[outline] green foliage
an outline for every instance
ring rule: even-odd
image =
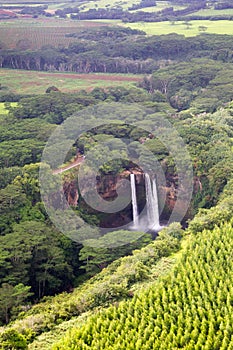
[[[159,237],[166,237],[166,235],[173,237],[179,240],[183,237],[184,233],[184,230],[182,228],[180,223],[175,222],[166,227],[160,232]]]
[[[21,188],[16,185],[12,184],[9,184],[8,186],[3,189],[0,190],[0,215],[1,213],[0,220],[0,231],[1,233],[5,233],[10,232],[12,224],[15,222],[18,222],[21,218],[21,211],[22,211],[24,207],[28,205],[28,201],[25,194]]]
[[[232,332],[232,273],[233,263],[231,258],[233,230],[231,223],[216,227],[213,231],[205,230],[197,236],[192,238],[184,251],[181,259],[172,272],[158,283],[153,283],[150,287],[133,297],[132,301],[123,301],[117,306],[112,306],[89,318],[83,326],[71,329],[63,339],[52,347],[53,350],[84,349],[134,349],[138,350],[165,349],[204,349],[231,348],[232,344],[231,336]]]
[[[46,294],[59,290],[63,286],[69,284],[72,277],[72,270],[66,261],[64,252],[60,246],[57,231],[48,226],[44,223],[37,221],[24,221],[13,226],[13,231],[0,238],[1,242],[2,271],[1,282],[6,281],[13,284],[21,282],[32,285],[32,291],[40,298]]]
[[[58,124],[62,123],[65,119],[82,108],[83,106],[87,106],[95,103],[95,99],[93,97],[84,95],[76,94],[63,94],[59,92],[52,92],[45,95],[25,98],[20,100],[17,108],[11,108],[10,110],[16,118],[20,119],[35,118],[40,118],[54,124]]]
[[[30,296],[33,294],[29,292],[30,288],[29,286],[25,286],[21,283],[20,283],[13,287],[13,286],[7,283],[3,283],[0,289],[0,311],[1,319],[7,323],[9,322],[10,314],[11,313],[13,308],[22,307],[23,302]]]
[[[213,207],[209,209],[200,209],[198,213],[194,218],[189,224],[188,232],[191,232],[195,234],[202,231],[204,229],[213,229],[215,225],[218,225],[227,221],[232,217],[233,201],[231,196],[225,198],[215,207]]]
[[[160,70],[154,73],[151,79],[152,81],[153,91],[156,90],[160,91],[167,99],[170,102],[171,106],[179,111],[187,109],[192,105],[198,112],[207,111],[214,111],[218,105],[229,100],[228,93],[230,93],[230,86],[224,81],[225,69],[229,70],[230,75],[232,72],[231,68],[228,64],[223,71],[221,64],[208,59],[193,59],[192,64],[184,62]],[[219,96],[218,85],[216,79],[220,79],[222,76],[222,83],[221,90],[224,89],[224,93]],[[201,108],[203,105],[203,111]]]
[[[22,334],[34,333],[39,334],[52,329],[58,324],[75,316],[78,316],[87,311],[103,305],[108,305],[113,302],[123,298],[132,296],[132,290],[133,286],[144,281],[148,282],[156,278],[168,268],[161,263],[161,272],[155,268],[163,257],[167,257],[178,250],[180,246],[179,240],[166,234],[159,239],[138,250],[133,251],[132,255],[120,258],[112,263],[95,276],[81,286],[75,289],[72,294],[64,293],[52,298],[50,297],[45,298],[43,303],[40,303],[32,307],[29,311],[22,313],[19,319],[9,325],[9,330],[12,327]]]
[[[1,337],[1,342],[0,349],[3,350],[7,350],[12,349],[16,350],[23,349],[28,349],[27,342],[24,336],[20,334],[15,330],[14,329],[10,329],[2,334]]]
[[[38,162],[39,160],[46,141],[52,131],[54,127],[44,121],[38,119],[34,120],[33,119],[27,120],[18,120],[10,114],[6,117],[5,117],[0,127],[0,140],[1,138],[0,147],[0,168],[6,167],[21,166],[25,164]],[[8,107],[13,110],[18,107]]]
[[[0,169],[0,189],[4,188],[5,187],[12,182],[17,175],[21,175],[21,168],[19,167],[12,167],[10,168],[4,168]]]
[[[82,266],[89,275],[93,275],[98,272],[105,267],[111,262],[118,259],[123,256],[129,255],[135,248],[139,249],[148,244],[151,240],[151,236],[147,234],[140,232],[133,232],[121,230],[108,233],[98,239],[85,240],[84,246],[80,251],[79,259],[85,264]]]
[[[0,163],[0,167],[4,167],[21,166],[25,164],[34,163],[39,161],[42,152],[45,145],[43,141],[31,140],[30,143],[26,139],[24,140],[4,141],[0,143],[0,156],[1,160]]]
[[[233,172],[232,157],[232,131],[233,131],[229,117],[230,112],[229,109],[221,109],[213,114],[202,113],[194,116],[193,114],[187,116],[184,120],[181,119],[174,123],[188,147],[189,151],[193,159],[194,169],[194,173],[198,184],[199,182],[199,190],[196,189],[193,201],[195,207],[206,207],[208,208],[217,203],[220,194],[231,177]]]
[[[47,141],[47,139],[54,128],[55,127],[51,125],[42,120],[37,119],[19,120],[13,118],[9,115],[8,117],[4,119],[4,123],[1,124],[0,132],[0,136],[1,142],[5,141],[18,140],[26,140],[35,139],[39,141]],[[12,112],[18,107],[9,107]],[[9,123],[11,127],[9,128]]]

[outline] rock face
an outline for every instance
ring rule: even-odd
[[[112,175],[105,175],[102,177],[97,179],[97,189],[102,198],[109,200],[114,200],[117,196],[117,187],[118,183],[122,180],[128,180],[128,182],[130,178],[130,174],[133,173],[137,176],[135,176],[136,184],[139,186],[144,186],[144,182],[143,173],[137,170],[129,171],[130,170],[125,170],[125,171],[117,175],[118,176]]]
[[[115,200],[118,197],[117,188],[121,180],[125,180],[129,181],[131,172],[135,174],[135,178],[137,197],[137,201],[139,212],[141,212],[145,206],[146,202],[145,189],[145,181],[143,172],[139,169],[135,169],[130,170],[126,170],[117,175],[110,174],[99,177],[96,180],[96,189],[99,195],[105,200],[110,202]],[[78,187],[76,181],[72,181],[68,182],[66,181],[63,186],[64,193],[68,203],[72,206],[76,206],[79,205],[85,208],[85,211],[90,214],[100,215],[101,227],[118,227],[130,223],[132,220],[132,206],[130,202],[122,211],[110,214],[101,212],[101,207],[99,208],[99,212],[87,206],[81,195],[79,198]],[[160,212],[160,217],[161,223],[166,223],[168,220],[175,206],[177,213],[182,212],[184,206],[187,207],[185,200],[183,202],[177,203],[177,196],[178,192],[177,185],[177,177],[170,174],[166,179],[166,183],[162,185],[158,183],[158,192]],[[194,179],[194,191],[201,191],[201,184],[199,180]],[[190,212],[189,210],[184,220],[184,222],[190,217]],[[87,192],[91,185],[87,178]],[[183,196],[185,199],[185,189],[181,189],[183,192]]]
[[[67,182],[67,181],[63,184],[63,188],[64,194],[69,205],[74,206],[74,207],[77,206],[79,197],[78,190],[77,186],[76,181]]]
[[[139,211],[145,207],[146,202],[144,186],[144,176],[142,172],[136,169],[132,170],[133,171],[126,170],[121,173],[117,175],[106,175],[98,179],[97,184],[97,189],[100,196],[104,199],[108,201],[113,201],[118,197],[117,190],[119,183],[123,180],[130,182],[130,174],[133,172],[135,175],[135,179],[137,190],[137,199]],[[121,211],[116,213],[105,215],[101,223],[103,227],[116,227],[118,228],[124,225],[131,224],[132,222],[132,207],[131,198],[129,198],[129,204]]]

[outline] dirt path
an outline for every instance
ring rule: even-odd
[[[60,174],[66,171],[76,167],[84,161],[84,157],[79,157],[79,158],[75,160],[75,161],[70,164],[58,169],[53,170],[53,174]]]
[[[66,74],[60,73],[55,73],[44,73],[42,74],[38,73],[38,77],[42,77],[41,78],[45,77],[49,77],[51,76],[64,79],[67,78],[86,80],[95,80],[114,81],[134,81],[136,82],[141,80],[143,78],[139,77],[122,76],[111,74],[113,75],[101,74],[94,74],[90,73],[86,74],[74,74],[64,73]]]

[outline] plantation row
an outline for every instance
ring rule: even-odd
[[[75,329],[68,333],[64,339],[52,348],[53,350],[88,349],[128,350],[177,349],[203,349],[207,350],[222,349],[232,349],[233,345],[233,272],[232,252],[233,246],[233,220],[232,222],[217,227],[212,231],[205,230],[192,239],[174,270],[159,283],[154,283],[147,291],[135,296],[131,301],[122,302],[119,307],[113,306],[91,318],[83,327]]]

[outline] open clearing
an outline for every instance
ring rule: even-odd
[[[203,16],[221,16],[225,15],[225,16],[229,15],[233,15],[233,9],[225,9],[221,10],[209,9],[203,9],[193,13],[192,15]]]
[[[157,35],[173,33],[181,34],[187,36],[185,37],[194,36],[200,34],[199,27],[202,26],[208,27],[205,33],[218,34],[224,34],[233,35],[233,21],[221,20],[217,21],[199,20],[194,21],[190,21],[190,27],[191,28],[187,29],[187,25],[183,22],[175,22],[175,24],[171,24],[171,22],[165,21],[167,22],[146,23],[142,22],[138,23],[133,23],[121,24],[123,25],[135,29],[144,30],[147,34],[152,35]]]
[[[12,92],[22,94],[37,94],[44,93],[49,86],[55,86],[62,92],[75,92],[83,89],[87,90],[91,90],[96,87],[108,88],[118,86],[132,87],[139,81],[142,79],[142,75],[113,74],[86,74],[64,73],[56,73],[20,70],[0,69],[0,80],[2,85],[7,87]]]
[[[136,4],[140,3],[140,0],[101,0],[97,1],[89,1],[81,3],[80,9],[87,10],[95,8],[106,8],[121,7],[126,10],[127,9],[134,4]]]
[[[160,11],[164,9],[172,6],[175,9],[173,10],[178,10],[186,8],[184,7],[186,6],[181,6],[172,4],[167,1],[156,1],[156,6],[149,7],[143,8],[136,10],[132,10],[129,12],[136,12],[140,11],[149,12],[156,12]]]

